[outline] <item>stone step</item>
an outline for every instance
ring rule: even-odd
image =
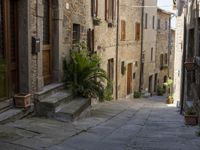
[[[32,110],[33,107],[30,107],[32,108],[26,110],[26,109],[11,108],[1,113],[0,114],[0,124],[4,124],[9,122],[14,121],[18,119],[20,119],[28,115],[33,112],[33,108]]]
[[[63,90],[59,91],[50,96],[45,98],[41,100],[36,102],[35,105],[36,114],[39,116],[52,117],[52,116],[56,110],[56,108],[60,106],[61,105],[69,103],[72,99],[72,97],[71,93],[66,90]]]
[[[77,119],[81,114],[91,106],[91,100],[84,98],[75,98],[77,99],[73,99],[70,103],[64,105],[57,108],[55,113],[54,118],[60,121],[68,122],[69,121],[73,121]]]
[[[63,83],[55,83],[51,84],[47,86],[45,86],[43,90],[34,94],[34,99],[35,101],[39,101],[49,97],[50,96],[54,94],[63,89],[64,89],[65,84]]]

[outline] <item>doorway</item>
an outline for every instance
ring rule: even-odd
[[[18,15],[17,11],[18,1],[16,0],[0,0],[0,101],[1,101],[8,98],[13,96],[14,94],[18,92],[19,79],[18,72],[18,21]]]
[[[44,84],[47,85],[51,83],[52,81],[52,39],[51,35],[52,23],[52,7],[51,0],[43,0],[44,11],[43,24],[43,46],[42,50],[43,60],[43,70]]]
[[[149,93],[151,93],[152,95],[153,90],[152,92],[153,79],[153,75],[152,75],[150,76],[149,77]]]
[[[132,73],[133,75],[132,66],[133,66],[131,62],[129,65],[128,63],[127,77],[127,95],[131,94],[132,92],[132,82],[133,84],[132,80],[133,82]]]

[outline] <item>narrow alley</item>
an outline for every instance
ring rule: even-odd
[[[54,120],[50,120],[39,118],[28,118],[20,120],[0,126],[0,140],[1,150],[38,150],[42,149],[51,150],[127,150],[200,150],[200,138],[195,133],[198,129],[198,127],[191,127],[184,124],[183,116],[180,115],[178,109],[172,105],[165,105],[165,97],[152,97],[147,99],[123,100],[102,103],[97,105],[92,108],[92,112],[90,117],[70,123],[59,122]]]

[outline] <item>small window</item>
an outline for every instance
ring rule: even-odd
[[[108,78],[113,81],[114,79],[114,59],[112,58],[113,59],[109,59],[108,62],[107,73],[108,71]]]
[[[161,54],[160,57],[160,65],[162,68],[163,64],[163,54]]]
[[[168,28],[168,21],[165,21],[165,30],[169,29]]]
[[[140,23],[137,22],[135,25],[135,40],[138,41],[140,40]]]
[[[154,54],[153,48],[151,48],[151,61],[153,61],[153,52]]]
[[[116,18],[116,0],[105,0],[105,20],[108,21],[114,21]]]
[[[93,18],[94,16],[94,18],[98,16],[98,0],[91,0],[91,14]]]
[[[133,79],[137,78],[136,77],[136,73],[133,73]]]
[[[126,22],[123,20],[121,20],[121,41],[125,41],[126,37]]]
[[[146,12],[145,17],[145,29],[149,28],[148,27],[148,14]]]
[[[155,29],[155,16],[153,16],[152,21],[152,28]]]
[[[157,27],[158,25],[157,29],[160,29],[160,19],[158,19],[158,24]]]
[[[79,43],[80,41],[80,25],[78,24],[73,24],[73,44]]]
[[[165,64],[168,64],[168,54],[166,52],[165,57]]]

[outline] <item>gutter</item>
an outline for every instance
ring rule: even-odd
[[[118,59],[119,51],[119,0],[117,0],[117,25],[116,40],[116,70],[115,74],[116,78],[115,89],[115,98],[118,99],[118,61],[119,57]]]
[[[139,88],[140,93],[141,92],[143,85],[143,76],[144,68],[142,67],[143,61],[142,57],[143,55],[143,46],[144,32],[144,7],[142,7],[142,11],[141,22],[141,48],[140,63],[140,73]],[[142,0],[142,6],[144,6],[144,0]]]

